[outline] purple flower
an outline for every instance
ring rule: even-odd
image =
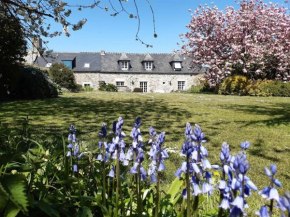
[[[241,145],[241,149],[243,150],[247,150],[250,146],[250,142],[248,141],[244,142],[242,142]]]
[[[114,166],[112,164],[112,167],[108,175],[110,177],[114,178],[115,172]]]
[[[256,215],[260,216],[261,217],[270,217],[269,213],[266,206],[262,206],[260,210],[257,212],[256,211]]]
[[[76,164],[74,165],[73,166],[73,172],[78,172],[78,168]]]

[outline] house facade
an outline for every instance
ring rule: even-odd
[[[104,51],[92,53],[82,52],[57,52],[53,53],[48,57],[37,56],[33,62],[36,66],[49,68],[54,63],[62,63],[73,70],[77,83],[83,86],[90,86],[94,89],[98,89],[100,84],[100,83],[113,84],[117,86],[120,91],[132,91],[136,88],[142,88],[143,92],[153,92],[166,93],[174,91],[184,91],[194,85],[196,80],[194,77],[202,73],[202,70],[195,68],[190,69],[190,60],[177,54],[159,53],[142,54],[138,53],[107,53]]]

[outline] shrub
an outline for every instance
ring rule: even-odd
[[[81,86],[79,87],[75,80],[74,74],[72,70],[71,70],[63,64],[54,63],[49,70],[49,74],[50,76],[54,82],[62,87],[66,88],[71,91],[74,92],[80,91],[82,88]]]
[[[261,83],[260,87],[260,91],[258,94],[258,96],[275,96],[290,97],[290,83],[285,83],[281,81],[277,81],[274,80],[270,81]]]
[[[218,94],[231,95],[247,95],[246,88],[246,87],[248,83],[248,78],[244,76],[239,75],[235,75],[227,78],[220,84],[218,90]]]
[[[207,80],[205,80],[200,83],[201,84],[191,86],[191,88],[186,92],[193,93],[215,93],[216,89],[217,88],[210,88],[210,86],[208,84]]]
[[[102,91],[114,92],[118,92],[118,90],[117,86],[116,86],[113,84],[107,84],[103,82],[100,82],[100,85],[99,90]]]
[[[143,89],[141,88],[135,88],[134,87],[133,92],[139,92],[143,93]]]
[[[93,88],[90,86],[84,86],[83,88],[82,86],[82,91],[93,91]]]
[[[21,70],[20,82],[18,84],[14,90],[11,94],[12,94],[14,98],[27,99],[40,99],[57,97],[58,95],[57,85],[53,83],[53,82],[43,71],[33,67],[27,66],[23,66]]]

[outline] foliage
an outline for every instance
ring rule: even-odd
[[[236,144],[243,138],[249,138],[253,145],[246,153],[251,166],[247,176],[253,179],[259,190],[268,185],[268,181],[261,171],[264,165],[269,165],[272,161],[280,168],[277,175],[284,186],[278,191],[281,193],[290,188],[288,180],[287,163],[289,156],[287,139],[284,135],[288,135],[289,129],[289,111],[285,108],[289,107],[289,100],[285,98],[267,98],[206,95],[170,94],[161,96],[158,94],[138,95],[131,93],[121,93],[99,92],[98,94],[74,93],[65,94],[57,99],[34,101],[21,101],[1,103],[1,120],[9,125],[13,131],[18,130],[19,119],[29,111],[33,111],[30,129],[33,137],[50,149],[55,149],[55,144],[59,143],[60,138],[59,133],[66,135],[68,123],[77,123],[77,135],[81,144],[81,151],[85,150],[84,152],[96,149],[96,141],[102,140],[96,138],[98,130],[104,119],[106,123],[112,123],[117,115],[127,116],[124,120],[124,131],[127,135],[124,140],[127,148],[131,143],[130,132],[135,117],[139,114],[145,114],[141,128],[145,153],[145,169],[149,168],[148,163],[148,153],[150,146],[146,144],[149,138],[146,131],[152,123],[158,131],[166,130],[165,146],[171,159],[164,163],[167,168],[161,178],[161,193],[162,201],[172,182],[173,175],[181,161],[179,154],[180,146],[183,142],[184,134],[183,123],[187,121],[201,123],[208,142],[209,159],[211,163],[217,164],[220,144],[225,140],[231,144],[231,154],[235,155],[240,149]],[[217,189],[212,197],[203,197],[200,208],[200,216],[206,216],[206,212],[209,212],[211,206],[215,207],[219,206],[219,195]],[[249,216],[255,216],[254,212],[264,203],[257,193],[253,193],[247,200],[249,207],[246,211]],[[154,208],[150,202],[151,195],[155,196],[155,186],[147,192],[144,201],[146,209]],[[174,207],[179,211],[182,203],[181,190],[177,194],[180,199]],[[82,172],[86,155],[83,155],[80,161]],[[111,142],[111,134],[109,133],[107,141]],[[112,127],[108,124],[108,133]],[[220,176],[215,175],[217,182]],[[88,177],[87,172],[83,177]],[[125,173],[120,177],[126,177]],[[128,173],[127,177],[133,176]],[[110,172],[106,170],[106,175]],[[128,198],[125,203],[129,202]]]
[[[125,142],[125,132],[122,131],[123,119],[119,117],[118,122],[113,123],[113,135],[107,133],[105,124],[103,124],[99,134],[99,145],[89,145],[77,139],[78,131],[72,124],[66,141],[63,135],[55,136],[54,142],[40,144],[32,139],[29,126],[29,119],[25,118],[23,122],[22,134],[13,134],[1,126],[0,131],[1,156],[0,163],[0,213],[4,216],[15,216],[20,212],[33,217],[42,215],[57,216],[149,216],[183,216],[186,211],[190,215],[189,205],[195,216],[229,216],[239,216],[244,213],[247,206],[244,199],[249,200],[252,191],[257,191],[257,187],[246,174],[250,167],[247,159],[250,142],[241,142],[241,151],[234,155],[230,154],[229,144],[223,143],[220,155],[221,166],[210,164],[206,157],[209,153],[201,143],[205,142],[203,133],[197,124],[193,130],[188,123],[185,132],[186,139],[181,148],[181,155],[185,155],[187,159],[175,175],[179,176],[171,184],[168,190],[162,191],[160,205],[156,213],[157,205],[156,201],[158,189],[146,179],[147,173],[143,174],[145,158],[141,147],[146,148],[142,142],[140,126],[141,126],[140,118],[137,119],[130,135],[133,140],[131,146],[127,149]],[[279,210],[283,214],[288,208],[289,192],[281,197],[274,186],[281,187],[281,183],[277,178],[277,166],[272,164],[270,170],[266,167],[265,172],[269,179],[271,187],[266,187],[258,193],[270,200],[270,204],[261,207],[260,213],[267,212],[272,214]],[[165,133],[158,134],[151,128],[149,132],[152,144],[149,154],[156,160],[161,159],[160,164],[156,169],[158,173],[165,169],[162,156],[168,158],[166,148],[160,148],[165,140]],[[188,177],[192,181],[193,191],[186,195],[184,189],[189,187]],[[141,178],[136,187],[134,183],[139,174]],[[149,167],[156,167],[154,160]],[[201,181],[202,188],[197,187]],[[193,201],[189,200],[192,193]],[[189,157],[192,162],[188,165]],[[219,211],[216,207],[221,204]],[[213,168],[219,172],[213,172]],[[221,194],[215,194],[218,190]],[[187,207],[184,206],[187,199]],[[190,178],[187,172],[191,173]],[[127,175],[130,170],[131,175]],[[201,165],[197,166],[198,161]]]
[[[238,74],[242,74],[255,79],[274,78],[289,82],[290,64],[290,57],[289,53],[290,39],[290,33],[287,29],[289,28],[290,16],[288,9],[276,4],[271,3],[267,4],[259,0],[238,0],[239,9],[230,6],[226,7],[224,11],[220,11],[216,6],[200,6],[192,13],[190,24],[186,25],[190,32],[180,35],[184,44],[180,51],[193,59],[191,64],[195,64],[206,69],[206,77],[211,87],[217,86],[220,82],[233,73]]]
[[[93,91],[94,89],[90,86],[84,86],[82,89],[82,91]]]
[[[134,87],[133,92],[139,92],[143,93],[143,89],[141,88],[135,88]]]
[[[99,88],[100,91],[116,92],[118,92],[118,90],[117,86],[113,84],[109,84],[103,83],[102,82],[98,85],[100,85]]]
[[[16,83],[15,87],[11,91],[10,96],[11,94],[10,98],[15,99],[38,99],[53,98],[58,96],[57,86],[52,82],[47,74],[40,70],[36,68],[29,66],[21,66],[20,71],[20,77],[18,83]]]
[[[203,82],[202,80],[200,84],[191,86],[191,88],[186,92],[191,93],[213,93],[217,90],[214,88],[210,88],[209,84],[208,84],[207,80],[204,80]]]
[[[290,83],[286,83],[281,81],[267,81],[269,82],[264,82],[259,86],[260,90],[258,94],[256,95],[261,96],[275,96],[290,97]]]
[[[236,76],[231,76],[225,79],[219,86],[218,92],[219,94],[228,95],[247,95],[246,88],[248,81],[247,77],[238,75],[234,75]]]
[[[59,63],[53,63],[49,70],[49,74],[53,81],[57,84],[64,88],[66,88],[71,91],[75,92],[80,90],[80,86],[76,83],[73,71],[67,67],[63,64],[62,63],[58,64]]]
[[[26,54],[27,44],[24,38],[23,30],[19,22],[11,19],[11,15],[4,12],[1,3],[0,6],[0,27],[1,31],[0,32],[0,99],[6,98],[10,98],[11,94],[10,94],[17,85],[19,81],[21,74],[21,65],[20,63],[24,61],[24,57]]]

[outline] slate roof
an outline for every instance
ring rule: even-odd
[[[43,67],[48,63],[61,63],[62,60],[71,60],[75,59],[75,66],[72,71],[79,72],[93,72],[116,73],[131,73],[142,74],[146,73],[151,74],[195,74],[204,73],[198,68],[190,69],[190,58],[177,55],[178,54],[160,53],[152,53],[148,54],[134,53],[105,53],[105,55],[102,55],[98,52],[94,53],[90,53],[78,52],[74,53],[55,52],[50,55],[53,57],[47,57],[44,59],[43,57],[39,57],[36,59],[34,64],[38,66]],[[118,63],[121,60],[126,61],[130,61],[130,69],[127,71],[121,70]],[[182,61],[182,71],[174,71],[171,65],[171,61]],[[153,61],[153,67],[154,67],[152,71],[146,71],[142,63],[144,61]],[[90,63],[90,68],[84,68],[84,63]]]
[[[101,57],[100,53],[81,53],[83,52],[77,53],[72,53],[56,52],[51,54],[51,57],[45,57],[45,60],[44,58],[40,56],[36,59],[34,64],[41,67],[45,67],[45,66],[48,62],[51,63],[61,63],[62,60],[74,60],[75,58],[75,66],[72,71],[81,72],[99,72],[101,69]],[[88,68],[84,68],[84,63],[90,63],[90,67]]]
[[[143,62],[148,61],[154,61],[154,60],[148,52],[144,57]]]

